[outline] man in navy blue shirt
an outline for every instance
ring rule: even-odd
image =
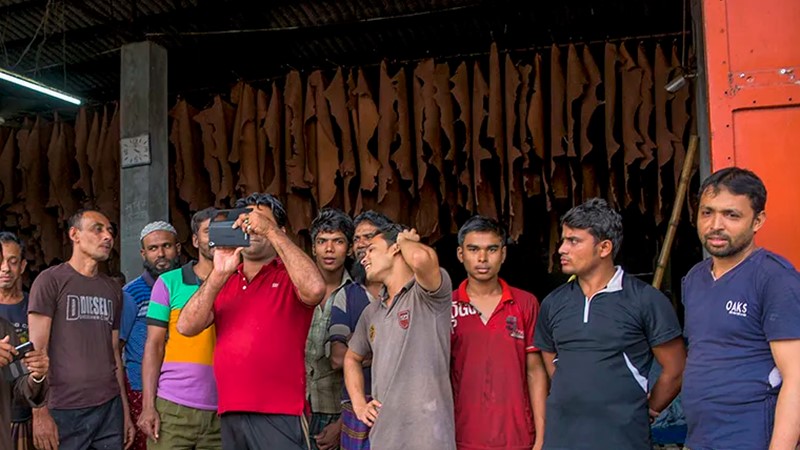
[[[754,236],[765,223],[766,187],[753,172],[735,167],[720,170],[705,180],[701,187],[697,230],[703,245],[711,257],[695,266],[684,279],[685,331],[689,350],[682,397],[688,426],[687,446],[692,450],[794,450],[800,438],[800,275],[787,260],[755,245]]]
[[[622,219],[603,199],[592,199],[568,211],[562,220],[562,243],[559,249],[562,272],[576,276],[573,280],[558,288],[543,300],[534,334],[534,345],[539,348],[552,383],[546,407],[544,450],[651,450],[649,419],[667,407],[679,392],[685,359],[685,350],[677,317],[670,302],[661,292],[625,272],[613,262],[622,242]],[[650,389],[648,378],[654,357],[664,369],[656,382]]]

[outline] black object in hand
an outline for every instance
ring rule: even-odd
[[[241,214],[251,212],[251,207],[226,210],[216,210],[217,216],[211,220],[209,227],[209,247],[250,247],[250,238],[241,227],[236,229],[232,228],[233,224]]]

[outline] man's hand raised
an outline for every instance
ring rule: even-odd
[[[236,271],[240,262],[240,256],[243,249],[242,247],[235,248],[225,247],[217,247],[214,249],[213,262],[213,270],[227,276],[229,276]]]

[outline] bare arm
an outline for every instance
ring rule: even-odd
[[[295,245],[282,229],[278,225],[271,210],[253,210],[246,214],[241,214],[233,224],[233,228],[241,227],[247,233],[265,237],[271,244],[283,262],[291,279],[297,290],[300,299],[305,305],[316,306],[323,300],[326,290],[325,282],[315,263],[305,252]]]
[[[143,400],[143,409],[154,408],[157,389],[164,357],[165,351],[167,329],[163,327],[155,325],[148,325],[147,330],[147,336],[144,353],[142,366]]]
[[[48,353],[48,349],[52,323],[52,318],[41,314],[31,313],[28,316],[29,335],[32,343],[33,341],[34,349],[43,351],[46,356]],[[39,408],[34,408],[34,414],[41,414],[49,416],[49,412],[46,405]]]
[[[33,425],[34,443],[37,448],[48,449],[57,449],[59,440],[57,428],[53,419],[50,414],[47,405],[33,409]],[[35,349],[42,350],[47,356],[52,323],[52,318],[41,314],[33,313],[28,314],[29,335]]]
[[[548,375],[552,381],[556,367],[554,361],[556,357],[556,353],[541,351],[541,356]]]
[[[266,236],[283,262],[292,281],[296,287],[300,299],[305,305],[316,306],[323,300],[326,290],[325,282],[316,265],[310,257],[302,250],[277,226],[267,228]]]
[[[116,368],[116,376],[120,390],[120,398],[122,403],[123,409],[125,444],[125,449],[129,448],[134,439],[135,429],[131,419],[125,381],[124,367],[122,359],[119,336],[119,330],[112,330],[112,346],[114,353]]]
[[[654,412],[659,413],[669,406],[680,391],[682,383],[682,377],[684,369],[686,357],[686,353],[683,338],[679,337],[652,348],[655,357],[662,368],[662,372],[651,391],[649,402],[649,408]]]
[[[344,371],[345,385],[352,402],[354,409],[358,406],[363,408],[366,404],[366,397],[364,383],[364,376],[362,370],[362,365],[364,357],[348,349],[344,357]]]
[[[783,380],[777,402],[773,432],[769,450],[794,450],[800,440],[800,357],[800,338],[790,340],[778,340],[770,342],[770,345],[774,360]]]
[[[160,428],[160,417],[155,405],[158,383],[160,377],[165,351],[167,328],[159,325],[148,325],[146,341],[142,365],[142,382],[143,386],[142,411],[137,421],[137,427],[150,439],[157,442]]]
[[[214,319],[213,306],[216,297],[230,276],[213,270],[199,288],[192,296],[181,311],[176,326],[179,333],[189,337],[198,335],[200,333],[213,323]]]
[[[441,285],[442,281],[438,257],[434,249],[419,242],[419,237],[416,230],[407,230],[402,232],[398,236],[397,241],[402,257],[414,273],[415,278],[418,284],[425,290],[430,292],[437,291]]]
[[[343,370],[344,366],[344,361],[348,348],[344,343],[336,341],[331,342],[330,352],[331,350],[330,358],[331,366],[333,370]]]
[[[540,447],[543,443],[545,428],[545,413],[546,409],[545,405],[549,389],[549,382],[547,373],[542,359],[542,355],[538,352],[527,353],[526,362],[527,382],[535,427],[536,445]]]
[[[214,252],[213,269],[207,278],[189,300],[181,311],[176,326],[179,333],[188,337],[195,336],[212,324],[214,320],[213,307],[215,299],[229,278],[237,269],[240,259],[242,248],[231,248],[217,247]]]

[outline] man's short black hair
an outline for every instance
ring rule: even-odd
[[[360,223],[364,222],[368,222],[380,229],[384,227],[393,223],[393,221],[383,214],[374,210],[368,210],[357,215],[354,220],[354,226],[357,227]]]
[[[81,229],[81,221],[86,213],[93,212],[106,216],[101,211],[95,208],[84,208],[75,212],[68,220],[68,230],[74,227],[74,228]]]
[[[191,219],[191,229],[193,235],[197,235],[199,231],[200,226],[204,221],[215,218],[217,214],[217,210],[213,207],[209,207],[195,213]]]
[[[753,172],[749,170],[736,167],[730,167],[717,171],[704,180],[700,187],[699,192],[700,198],[709,188],[713,194],[717,195],[722,187],[736,195],[742,195],[747,196],[755,213],[758,214],[765,210],[767,198],[767,190],[762,180]]]
[[[390,223],[379,229],[376,235],[376,237],[380,236],[386,241],[389,246],[396,243],[398,235],[402,232],[409,229],[407,226],[395,223]]]
[[[13,243],[17,245],[20,249],[20,256],[24,259],[25,246],[23,242],[16,234],[6,231],[2,231],[0,234],[0,244],[5,243]],[[2,250],[0,246],[0,253]]]
[[[319,212],[316,218],[312,221],[310,233],[312,242],[315,242],[319,233],[342,232],[346,238],[348,246],[352,244],[355,226],[353,220],[341,210],[334,208],[322,208]]]
[[[490,232],[496,234],[501,240],[503,246],[505,246],[507,242],[507,234],[505,228],[497,221],[488,217],[479,215],[475,215],[466,221],[459,230],[458,235],[458,245],[461,246],[463,245],[467,235],[472,232]]]
[[[575,229],[586,230],[598,241],[610,240],[612,243],[612,256],[616,257],[622,244],[623,234],[622,218],[620,214],[611,208],[605,200],[598,198],[593,198],[580,205],[574,207],[567,212],[563,217],[560,225]]]
[[[287,220],[287,216],[285,208],[279,200],[271,194],[263,193],[253,193],[246,197],[236,201],[235,208],[242,208],[248,206],[254,206],[263,205],[270,208],[277,224],[280,227],[285,227]]]

